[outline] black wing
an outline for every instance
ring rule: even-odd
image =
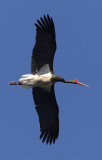
[[[51,87],[51,92],[47,92],[44,90],[38,87],[34,87],[33,90],[33,96],[36,107],[37,112],[39,116],[40,126],[41,135],[40,136],[40,140],[42,137],[42,142],[44,142],[46,140],[47,145],[49,143],[51,144],[52,142],[55,143],[55,141],[58,137],[59,131],[59,111],[56,100],[54,92],[54,86]]]
[[[45,14],[43,18],[40,18],[40,22],[39,20],[37,20],[38,24],[35,23],[36,29],[36,42],[33,50],[31,64],[31,71],[34,75],[38,70],[39,72],[40,68],[47,64],[49,64],[49,67],[52,72],[53,72],[53,60],[56,49],[56,42],[55,29],[54,24],[52,18],[49,17],[49,15],[45,16]]]

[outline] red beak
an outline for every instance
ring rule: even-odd
[[[88,87],[90,86],[85,84],[84,84],[76,80],[76,84],[82,85]]]

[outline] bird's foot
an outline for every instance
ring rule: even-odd
[[[13,81],[11,82],[7,83],[10,85],[19,85],[19,81]]]

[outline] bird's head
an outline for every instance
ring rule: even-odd
[[[89,87],[89,86],[83,83],[82,83],[75,79],[71,79],[73,80],[66,81],[66,83],[70,83],[82,85],[88,87]]]

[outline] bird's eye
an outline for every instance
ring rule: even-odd
[[[75,78],[75,82],[77,85],[78,82]]]

